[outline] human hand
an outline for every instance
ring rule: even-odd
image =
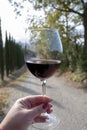
[[[29,96],[22,98],[18,99],[12,107],[8,113],[5,118],[1,123],[0,129],[1,127],[2,129],[3,130],[27,130],[28,126],[32,124],[32,123],[39,122],[44,122],[46,121],[46,117],[42,116],[41,117],[41,113],[48,112],[46,113],[51,113],[52,111],[51,107],[53,106],[49,103],[53,100],[51,99],[50,98],[46,96],[39,95],[37,96]]]

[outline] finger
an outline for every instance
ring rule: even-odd
[[[52,106],[52,105],[48,103],[49,104],[42,104],[31,109],[31,114],[29,109],[28,112],[29,110],[29,119],[31,116],[32,120],[41,115],[41,113],[47,112],[47,110],[50,110]]]
[[[47,112],[49,114],[53,112],[53,109],[48,109]]]
[[[41,116],[36,116],[38,117],[34,118],[33,123],[36,123],[47,122],[45,121],[49,118],[48,117],[44,115],[39,115]],[[47,113],[49,114],[54,110],[47,110]]]
[[[52,101],[52,99],[47,96],[40,95],[37,95],[33,96],[28,96],[24,98],[23,97],[24,102],[29,103],[29,108],[31,105],[31,108],[39,105],[43,103],[47,103]]]
[[[39,123],[43,122],[47,122],[46,121],[48,118],[46,115],[42,114],[40,115],[35,118],[34,117],[33,123],[36,123],[34,122],[38,123],[39,121]],[[48,108],[46,112],[49,114],[53,111],[51,108]],[[50,105],[51,107],[53,106],[51,105]]]
[[[52,106],[52,104],[49,104],[49,106],[46,111],[48,114],[52,112],[53,111]]]
[[[37,117],[36,117],[33,122],[33,123],[37,123],[46,122],[47,117],[45,116],[41,116],[41,115]]]

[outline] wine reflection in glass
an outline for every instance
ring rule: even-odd
[[[28,38],[28,42],[25,43],[25,61],[27,66],[29,70],[33,75],[41,80],[42,86],[42,90],[43,98],[45,94],[46,96],[46,81],[49,77],[53,76],[53,75],[60,66],[61,64],[61,56],[63,52],[63,49],[61,41],[58,30],[56,29],[43,28],[39,28],[37,29],[29,29],[26,33],[26,34]],[[47,116],[47,121],[44,123],[39,123],[33,124],[33,128],[34,127],[40,130],[50,130],[54,128],[59,125],[59,120],[57,119],[55,115],[46,113],[45,116]]]

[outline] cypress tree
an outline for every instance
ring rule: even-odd
[[[9,35],[9,40],[8,38],[9,46],[9,70],[11,74],[12,72],[12,62],[13,58],[12,60],[13,53],[12,48],[12,41],[10,33]]]
[[[16,58],[17,56],[16,63],[16,68],[18,68],[18,69],[22,67],[24,63],[24,58],[23,51],[21,45],[18,44],[20,43],[17,43],[15,44],[16,48]]]
[[[0,68],[1,78],[3,81],[4,77],[4,62],[3,49],[3,44],[2,37],[1,24],[1,18],[0,21]]]
[[[5,60],[6,70],[6,74],[8,77],[9,73],[9,43],[7,35],[7,31],[6,30],[5,41]]]
[[[11,74],[14,70],[15,66],[13,65],[15,65],[14,58],[14,42],[13,38],[9,33],[9,64],[10,62],[9,67],[10,72]]]

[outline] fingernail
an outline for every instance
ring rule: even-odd
[[[47,103],[43,105],[43,109],[44,109],[48,108],[48,103]]]

